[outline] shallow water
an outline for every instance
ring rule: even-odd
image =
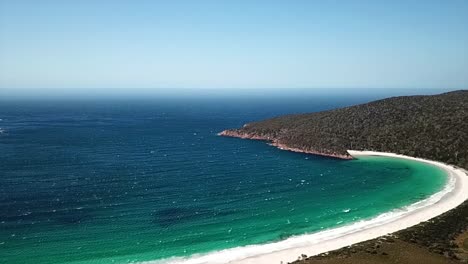
[[[319,104],[320,100],[300,101],[210,101],[72,102],[68,103],[48,102],[10,102],[1,104],[0,165],[0,263],[39,263],[126,263],[190,255],[246,245],[268,243],[301,234],[315,232],[369,218],[390,210],[405,206],[427,197],[441,189],[445,182],[444,172],[430,165],[406,160],[378,157],[370,157],[347,161],[281,151],[262,142],[215,136],[217,132],[227,128],[238,127],[247,122],[286,113],[316,111],[351,103],[345,100],[337,100],[330,104]]]

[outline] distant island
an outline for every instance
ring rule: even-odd
[[[468,90],[461,90],[430,96],[408,96],[394,97],[354,106],[314,113],[288,115],[246,124],[242,128],[230,129],[220,132],[219,135],[224,136],[268,141],[272,145],[282,149],[343,159],[352,159],[347,150],[366,150],[393,153],[437,161],[468,169]],[[431,220],[398,232],[391,236],[375,239],[318,256],[307,257],[307,251],[299,258],[301,263],[412,263],[417,260],[427,263],[455,263],[459,261],[468,261],[468,204],[466,200],[462,205]]]

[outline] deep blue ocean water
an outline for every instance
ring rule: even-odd
[[[254,99],[238,98],[182,99],[172,98],[136,100],[0,101],[0,247],[0,263],[49,263],[125,263],[151,260],[202,253],[245,245],[266,243],[366,219],[427,197],[440,189],[444,182],[443,173],[427,165],[382,158],[347,161],[282,151],[258,141],[219,137],[215,134],[227,128],[239,127],[248,122],[284,114],[319,111],[367,101],[370,97],[338,98],[296,97]]]

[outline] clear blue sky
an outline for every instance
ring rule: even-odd
[[[0,0],[0,89],[12,89],[16,91],[50,88],[64,89],[169,88],[208,88],[212,89],[237,88],[439,88],[453,89],[468,88],[468,1],[461,0],[421,1],[249,1],[176,1],[130,1],[106,0],[94,1]]]

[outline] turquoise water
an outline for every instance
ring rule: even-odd
[[[309,101],[303,103],[279,102],[153,102],[124,102],[24,103],[16,102],[1,105],[0,164],[0,263],[82,263],[125,263],[185,256],[253,244],[262,244],[355,222],[419,201],[440,190],[445,182],[444,172],[431,165],[400,159],[377,157],[365,157],[358,160],[346,161],[278,150],[262,142],[220,137],[215,134],[226,128],[237,127],[246,122],[285,113],[315,111],[333,107]],[[336,101],[335,107],[344,103]]]

